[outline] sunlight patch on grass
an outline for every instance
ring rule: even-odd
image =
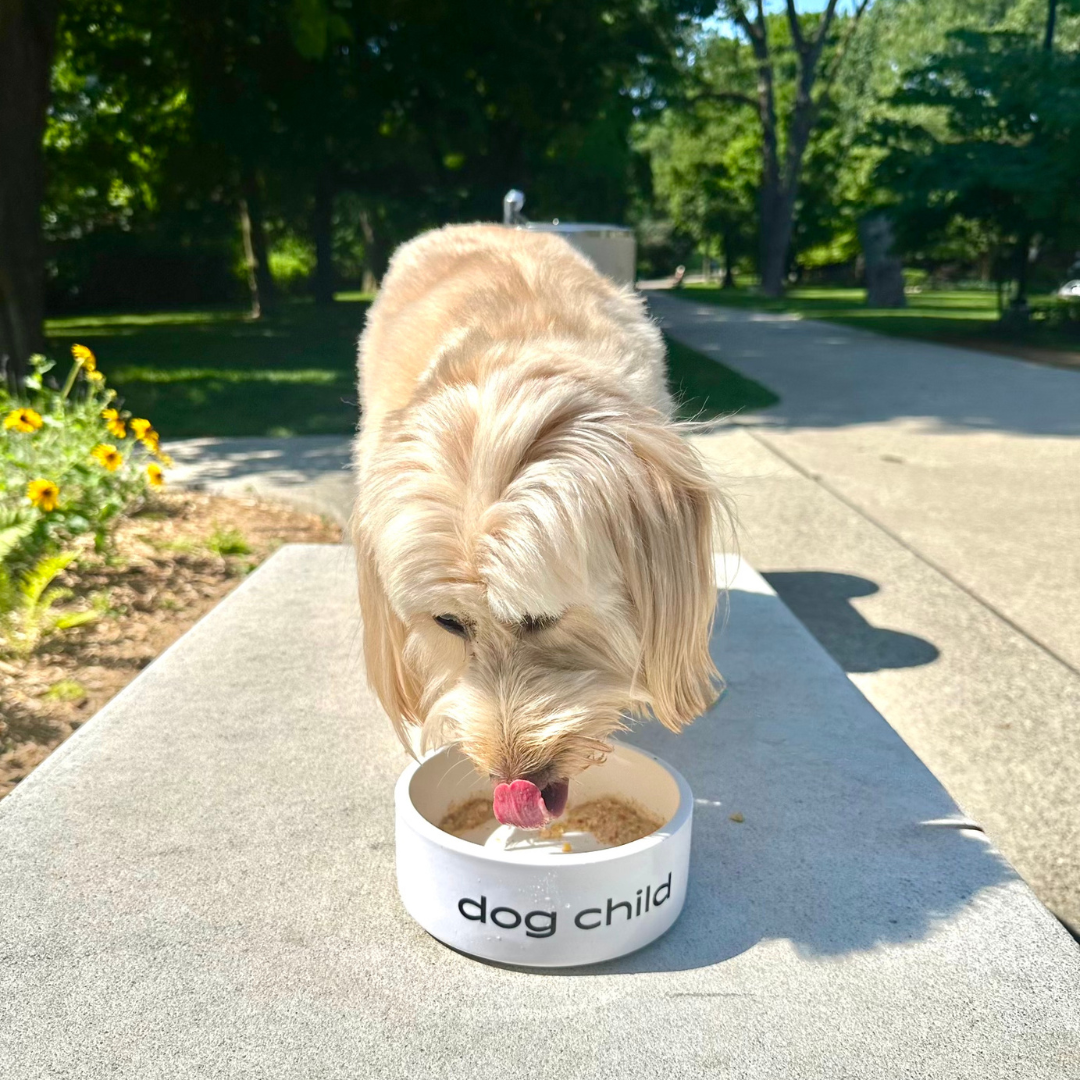
[[[80,315],[49,320],[50,353],[63,364],[73,343],[92,338],[99,366],[119,395],[121,406],[140,416],[148,416],[165,439],[194,436],[265,435],[287,431],[298,434],[351,434],[357,425],[356,349],[368,306],[361,293],[324,308],[305,301],[286,301],[264,318],[253,322],[241,308]]]
[[[92,315],[81,315],[51,318],[47,320],[47,331],[49,335],[79,332],[86,334],[108,334],[124,327],[140,328],[200,325],[214,323],[241,323],[249,321],[247,313],[233,309],[226,310],[173,311],[141,313],[123,313]]]
[[[118,369],[112,377],[118,383],[130,383],[134,382],[164,384],[184,383],[211,380],[226,383],[249,383],[254,382],[328,385],[346,379],[345,373],[321,369],[289,370],[272,369],[262,370],[215,368],[155,368],[147,366],[137,367],[130,366]]]
[[[673,297],[725,307],[789,314],[799,318],[819,319],[888,335],[936,340],[974,339],[998,336],[1001,332],[995,292],[987,290],[942,290],[907,294],[908,307],[898,309],[867,308],[865,289],[813,288],[792,289],[780,299],[769,299],[750,289],[723,290],[716,286],[692,285],[670,293]],[[1042,336],[1043,331],[1032,328],[1032,336]]]

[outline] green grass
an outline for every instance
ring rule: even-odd
[[[47,326],[52,354],[65,363],[72,343],[91,346],[109,382],[132,414],[149,418],[164,437],[344,434],[354,431],[358,413],[355,380],[355,349],[370,298],[358,293],[342,293],[330,309],[299,302],[286,304],[273,314],[255,323],[235,309],[95,315],[50,319]],[[671,386],[683,403],[682,415],[701,419],[766,407],[779,400],[769,390],[683,345],[669,340]]]
[[[205,544],[210,552],[219,556],[244,555],[251,554],[252,549],[241,532],[235,529],[223,529],[217,525]]]
[[[62,702],[77,702],[85,699],[87,695],[84,687],[75,680],[67,679],[61,679],[51,685],[44,695],[47,700]]]
[[[887,335],[940,341],[977,342],[982,339],[1001,340],[1007,333],[998,320],[997,299],[993,291],[963,290],[928,291],[907,295],[908,307],[901,309],[877,309],[867,307],[865,290],[850,288],[795,288],[776,301],[748,289],[723,290],[712,285],[691,285],[670,294],[684,299],[731,307],[795,314],[856,327]],[[1047,348],[1077,348],[1077,342],[1058,330],[1036,324],[1027,328],[1021,336],[1009,336],[1015,343]]]
[[[665,335],[668,354],[668,368],[669,384],[680,404],[679,413],[682,419],[708,420],[721,416],[767,408],[778,403],[779,397],[763,385],[741,375],[720,363]]]
[[[62,359],[76,341],[95,350],[101,368],[134,416],[148,416],[166,439],[186,436],[350,433],[357,420],[355,361],[356,342],[363,325],[368,297],[353,293],[340,296],[340,302],[325,310],[304,302],[287,303],[271,316],[255,322],[236,309],[83,316],[48,320],[47,329],[53,354]]]

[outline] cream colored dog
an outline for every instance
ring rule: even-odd
[[[425,748],[452,741],[495,781],[495,814],[503,821],[534,829],[563,812],[570,778],[604,756],[625,715],[652,716],[675,731],[710,706],[718,678],[708,648],[716,598],[712,549],[721,502],[707,471],[672,419],[662,337],[632,290],[618,288],[557,236],[494,226],[453,226],[422,235],[397,250],[359,343],[363,426],[357,445],[358,495],[354,523],[368,677],[407,748],[409,725],[420,725]]]

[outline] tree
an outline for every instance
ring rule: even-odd
[[[829,49],[831,32],[835,30],[838,0],[829,0],[820,17],[799,16],[794,0],[786,0],[786,19],[796,63],[794,98],[785,123],[780,121],[777,106],[778,69],[782,57],[777,54],[763,0],[755,0],[755,10],[752,18],[743,0],[722,0],[721,11],[730,18],[751,46],[756,64],[756,88],[753,94],[733,90],[726,95],[729,100],[755,109],[761,131],[760,227],[760,266],[762,289],[769,297],[781,295],[791,242],[804,157],[822,107],[823,100],[837,74],[847,43],[873,0],[856,0],[851,14],[842,20],[844,36]]]
[[[625,208],[631,159],[626,135],[637,111],[649,108],[657,87],[670,77],[684,28],[705,0],[477,0],[472,4],[401,0],[66,0],[63,58],[57,69],[64,109],[53,120],[50,228],[65,242],[98,229],[136,246],[171,216],[192,223],[200,211],[220,238],[221,208],[232,208],[231,265],[247,262],[254,311],[262,309],[274,287],[268,261],[276,238],[309,240],[315,256],[314,291],[320,301],[331,300],[343,242],[362,250],[366,269],[378,275],[395,243],[427,225],[495,216],[506,188],[525,186],[532,216],[619,218]],[[183,235],[185,250],[207,238]]]
[[[908,74],[893,103],[913,111],[912,118],[883,122],[879,135],[889,150],[879,170],[879,179],[893,194],[896,213],[908,246],[946,235],[960,221],[976,223],[1011,266],[1016,286],[1014,304],[1025,304],[1032,249],[1049,241],[1068,246],[1080,236],[1080,219],[1073,196],[1080,179],[1080,53],[1050,53],[1034,35],[1004,31],[951,33],[947,50]],[[923,119],[928,110],[934,123]]]
[[[0,0],[0,362],[13,385],[18,385],[26,374],[28,356],[43,349],[44,281],[44,252],[40,227],[40,214],[45,182],[42,149],[49,89],[49,76],[58,16],[58,0]]]
[[[649,157],[652,198],[657,210],[710,257],[718,244],[724,260],[724,286],[734,286],[735,262],[752,251],[757,219],[759,136],[752,118],[744,110],[732,110],[719,94],[716,101],[710,88],[724,81],[740,43],[728,38],[712,37],[700,41],[694,55],[695,83],[699,87],[692,102],[682,107],[664,109],[654,120],[639,125],[635,144]]]

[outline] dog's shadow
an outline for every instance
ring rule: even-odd
[[[934,663],[940,652],[932,643],[914,635],[871,625],[851,603],[853,599],[874,595],[879,592],[879,586],[870,580],[853,575],[818,571],[765,573],[764,577],[785,603],[845,671],[855,673],[919,666]]]
[[[767,940],[788,940],[803,955],[833,956],[921,938],[968,906],[981,891],[1016,877],[976,829],[961,827],[963,820],[944,789],[786,610],[778,619],[776,596],[733,590],[729,624],[740,632],[716,634],[716,658],[729,682],[724,698],[685,732],[676,736],[654,724],[641,727],[629,740],[669,761],[687,777],[696,799],[689,889],[681,919],[661,939],[635,954],[600,965],[573,969],[576,974],[681,970],[714,965]]]

